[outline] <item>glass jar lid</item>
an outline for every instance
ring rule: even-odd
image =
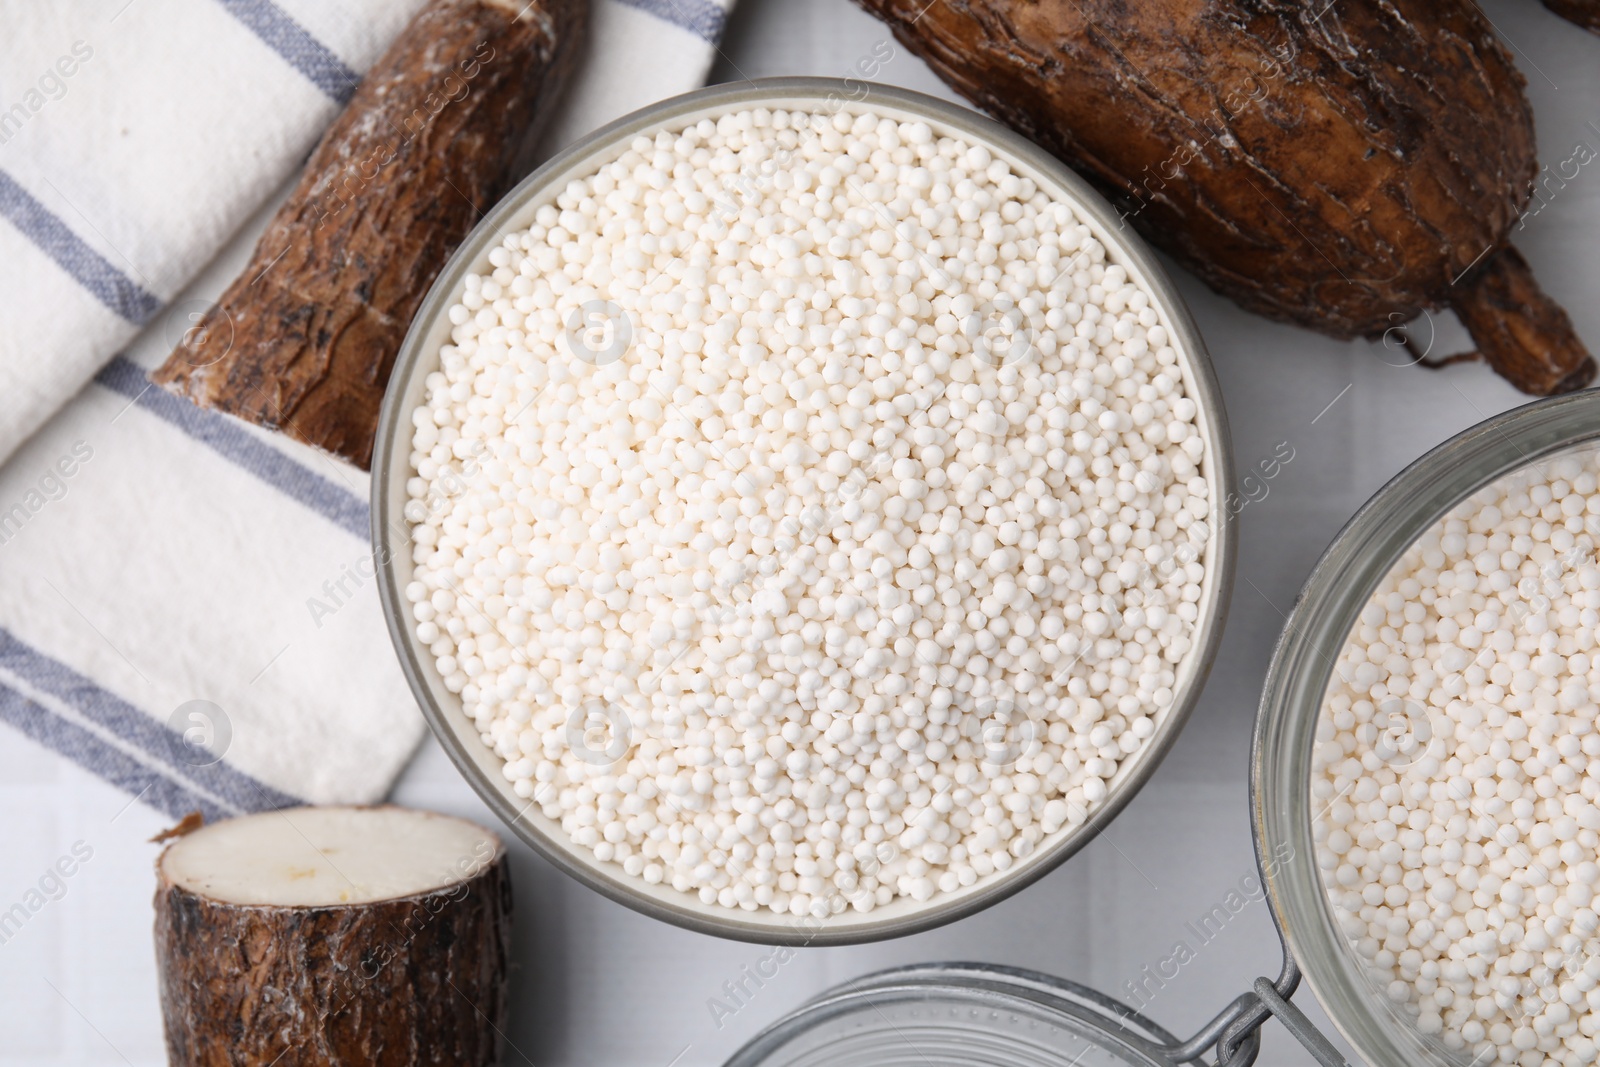
[[[960,963],[911,966],[870,975],[824,993],[760,1034],[728,1061],[728,1067],[925,1067],[928,1063],[957,1067],[1174,1067],[1178,1039],[1130,1008],[1095,991],[1064,980],[1024,970],[990,965]]]

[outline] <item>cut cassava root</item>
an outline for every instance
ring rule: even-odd
[[[300,808],[241,817],[192,831],[167,846],[157,863],[156,947],[169,1062],[174,1065],[360,1065],[465,1067],[495,1063],[505,1016],[512,894],[503,850],[497,836],[465,820],[388,806],[370,808]]]
[[[294,191],[264,232],[247,267],[152,377],[156,382],[199,404],[266,426],[368,468],[380,404],[394,359],[417,306],[449,256],[479,218],[520,176],[527,146],[575,66],[588,0],[431,0],[366,76],[345,111],[326,132]]]
[[[1560,308],[1539,290],[1521,257],[1507,258],[1508,234],[1526,206],[1536,171],[1532,116],[1521,78],[1488,21],[1469,0],[1400,0],[1382,5],[1183,0],[1137,5],[1111,0],[858,0],[961,94],[1053,152],[1100,186],[1134,225],[1216,289],[1257,313],[1344,338],[1381,336],[1433,307],[1457,310],[1483,359],[1526,393],[1549,394],[1584,387],[1596,367]]]

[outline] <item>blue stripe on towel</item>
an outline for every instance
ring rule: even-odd
[[[160,301],[92,248],[58,217],[30,194],[7,173],[0,169],[0,212],[32,243],[109,309],[131,323],[141,325],[159,311]]]
[[[174,819],[180,819],[191,811],[200,811],[209,824],[238,813],[224,809],[153,768],[140,762],[85,728],[62,717],[0,682],[0,719],[41,745],[72,761],[91,773]]]
[[[222,761],[198,767],[181,761],[185,743],[182,735],[66,665],[23,643],[8,631],[0,627],[0,670],[7,671],[37,690],[54,697],[131,748],[172,767],[196,786],[244,812],[296,806],[304,803],[263,783]]]
[[[118,355],[98,373],[94,381],[134,401],[138,406],[156,415],[279,491],[320,514],[339,527],[366,541],[370,535],[369,514],[366,502],[352,492],[311,471],[255,437],[226,416],[204,410],[151,384],[140,366]]]
[[[727,16],[723,8],[710,0],[619,0],[623,4],[646,12],[669,23],[692,33],[714,46],[720,41],[725,25]]]
[[[348,103],[361,77],[330,49],[315,38],[290,15],[271,0],[217,0],[227,11],[325,94],[341,105]]]

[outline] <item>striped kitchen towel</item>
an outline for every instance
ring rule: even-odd
[[[242,266],[271,206],[374,59],[421,5],[411,0],[66,0],[8,5],[0,51],[0,477],[0,721],[173,817],[196,809],[211,817],[302,802],[366,802],[383,796],[420,738],[424,726],[397,667],[378,608],[368,543],[367,476],[329,457],[171,397],[145,378]],[[544,143],[546,152],[623,113],[702,83],[732,0],[594,0],[589,54]]]

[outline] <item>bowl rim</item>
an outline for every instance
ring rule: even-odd
[[[1588,390],[1522,405],[1482,421],[1429,450],[1382,486],[1339,531],[1306,578],[1276,643],[1264,682],[1252,739],[1250,794],[1252,834],[1273,915],[1287,950],[1336,1028],[1367,1061],[1378,1067],[1451,1064],[1416,1034],[1391,1023],[1365,982],[1337,922],[1317,868],[1309,787],[1312,744],[1333,665],[1327,649],[1340,648],[1372,592],[1415,541],[1458,504],[1502,477],[1600,440],[1600,390]]]
[[[766,945],[838,945],[866,943],[928,930],[982,910],[1035,882],[1096,838],[1145,784],[1172,747],[1199,698],[1220,644],[1233,583],[1237,536],[1225,503],[1234,495],[1233,453],[1219,384],[1201,335],[1185,302],[1153,252],[1092,186],[1045,150],[976,111],[921,93],[884,84],[842,78],[780,77],[706,87],[639,109],[580,138],[523,179],[486,214],[453,253],[419,306],[397,356],[382,404],[373,450],[371,527],[381,605],[404,675],[431,729],[462,776],[512,832],[546,860],[584,885],[638,912],[697,932]],[[428,335],[451,303],[465,276],[492,248],[503,228],[562,173],[626,139],[698,112],[762,106],[792,110],[818,106],[871,108],[883,106],[917,116],[952,134],[973,140],[1054,182],[1101,241],[1160,308],[1177,349],[1187,395],[1196,401],[1210,488],[1204,586],[1193,646],[1180,664],[1178,691],[1152,736],[1088,820],[1005,871],[986,876],[973,886],[889,916],[877,909],[855,920],[848,911],[821,920],[702,904],[695,895],[645,883],[593,858],[574,859],[578,846],[560,841],[533,821],[545,817],[531,802],[517,802],[502,783],[492,780],[467,742],[498,760],[476,735],[466,737],[450,716],[465,720],[459,707],[442,707],[429,662],[419,655],[397,572],[397,550],[409,541],[401,509],[409,465],[410,384],[431,357]],[[664,888],[681,901],[653,891]]]

